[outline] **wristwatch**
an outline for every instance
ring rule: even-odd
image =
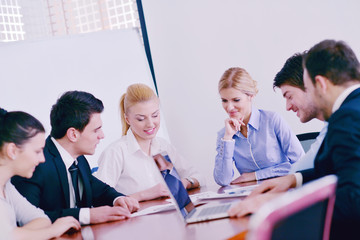
[[[195,182],[192,178],[188,177],[186,177],[186,180],[190,182],[191,186],[191,188],[194,188],[195,184]]]

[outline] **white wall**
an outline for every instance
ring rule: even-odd
[[[159,92],[171,141],[181,153],[196,165],[211,182],[215,155],[216,132],[222,128],[226,114],[222,108],[217,90],[217,84],[220,77],[227,68],[234,66],[244,67],[258,83],[259,93],[255,102],[257,107],[280,112],[296,134],[311,131],[319,131],[323,124],[316,120],[301,125],[294,113],[285,112],[285,103],[279,91],[274,92],[272,88],[273,78],[283,65],[286,59],[296,52],[302,52],[323,39],[332,38],[347,41],[356,53],[360,54],[359,14],[360,2],[353,0],[342,1],[318,0],[291,1],[285,0],[196,0],[155,0],[142,0]]]
[[[119,104],[120,96],[125,92],[128,85],[135,83],[144,83],[155,89],[149,69],[144,49],[138,31],[134,29],[120,30],[98,32],[50,39],[39,41],[26,41],[2,44],[0,46],[0,79],[1,83],[0,106],[10,111],[17,110],[26,111],[38,118],[45,126],[47,133],[50,133],[50,109],[60,95],[69,90],[78,90],[90,92],[96,97],[102,100],[105,108],[102,118],[105,137],[97,147],[95,155],[88,157],[90,164],[96,166],[98,157],[105,147],[121,136],[121,123],[119,113]],[[160,136],[168,138],[164,120],[159,132]]]

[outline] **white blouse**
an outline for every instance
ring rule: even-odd
[[[6,183],[4,191],[5,191],[5,199],[0,196],[1,207],[5,209],[5,214],[1,214],[2,218],[6,216],[8,224],[13,228],[17,227],[17,223],[22,226],[37,218],[45,218],[49,219],[47,215],[41,209],[36,207],[29,202],[26,198],[21,195],[11,183],[10,180]]]
[[[128,195],[145,190],[154,186],[162,181],[162,177],[152,157],[149,156],[142,151],[131,129],[129,129],[126,135],[109,145],[101,154],[98,163],[99,167],[97,172],[94,175],[104,182],[115,188],[118,191],[126,195]],[[179,155],[173,146],[164,139],[156,136],[151,143],[151,156],[164,152],[167,152],[170,158],[181,178],[190,177],[195,178],[199,181],[200,185],[203,185],[202,177],[184,158]]]

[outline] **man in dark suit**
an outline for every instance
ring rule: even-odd
[[[301,185],[312,180],[334,173],[338,178],[338,182],[331,231],[331,239],[342,239],[357,238],[357,228],[360,224],[360,64],[354,53],[348,45],[341,41],[325,40],[313,46],[305,56],[303,61],[304,69],[304,83],[306,92],[320,111],[323,117],[328,123],[328,131],[315,159],[314,168],[286,176],[266,181],[254,190],[248,201],[238,205],[229,212],[233,216],[242,216],[259,208],[253,205],[259,205],[276,194]],[[243,210],[251,207],[251,211]]]
[[[86,92],[74,91],[70,91],[63,94],[52,107],[50,119],[52,128],[50,136],[47,138],[44,150],[45,159],[45,163],[38,165],[31,179],[15,177],[11,180],[20,193],[26,197],[32,204],[43,209],[52,221],[64,216],[72,216],[79,220],[81,224],[91,224],[124,219],[130,217],[130,212],[135,211],[139,208],[138,201],[130,197],[125,196],[92,175],[90,167],[86,159],[83,155],[93,155],[96,147],[100,140],[104,138],[102,127],[101,114],[104,108],[102,102],[91,94]]]

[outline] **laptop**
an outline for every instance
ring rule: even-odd
[[[225,218],[229,217],[227,212],[235,202],[227,203],[208,203],[198,207],[195,207],[181,181],[180,177],[172,163],[170,158],[166,152],[153,156],[155,162],[160,172],[169,191],[169,194],[174,204],[177,211],[183,220],[187,223],[193,223],[210,220],[217,219]]]

